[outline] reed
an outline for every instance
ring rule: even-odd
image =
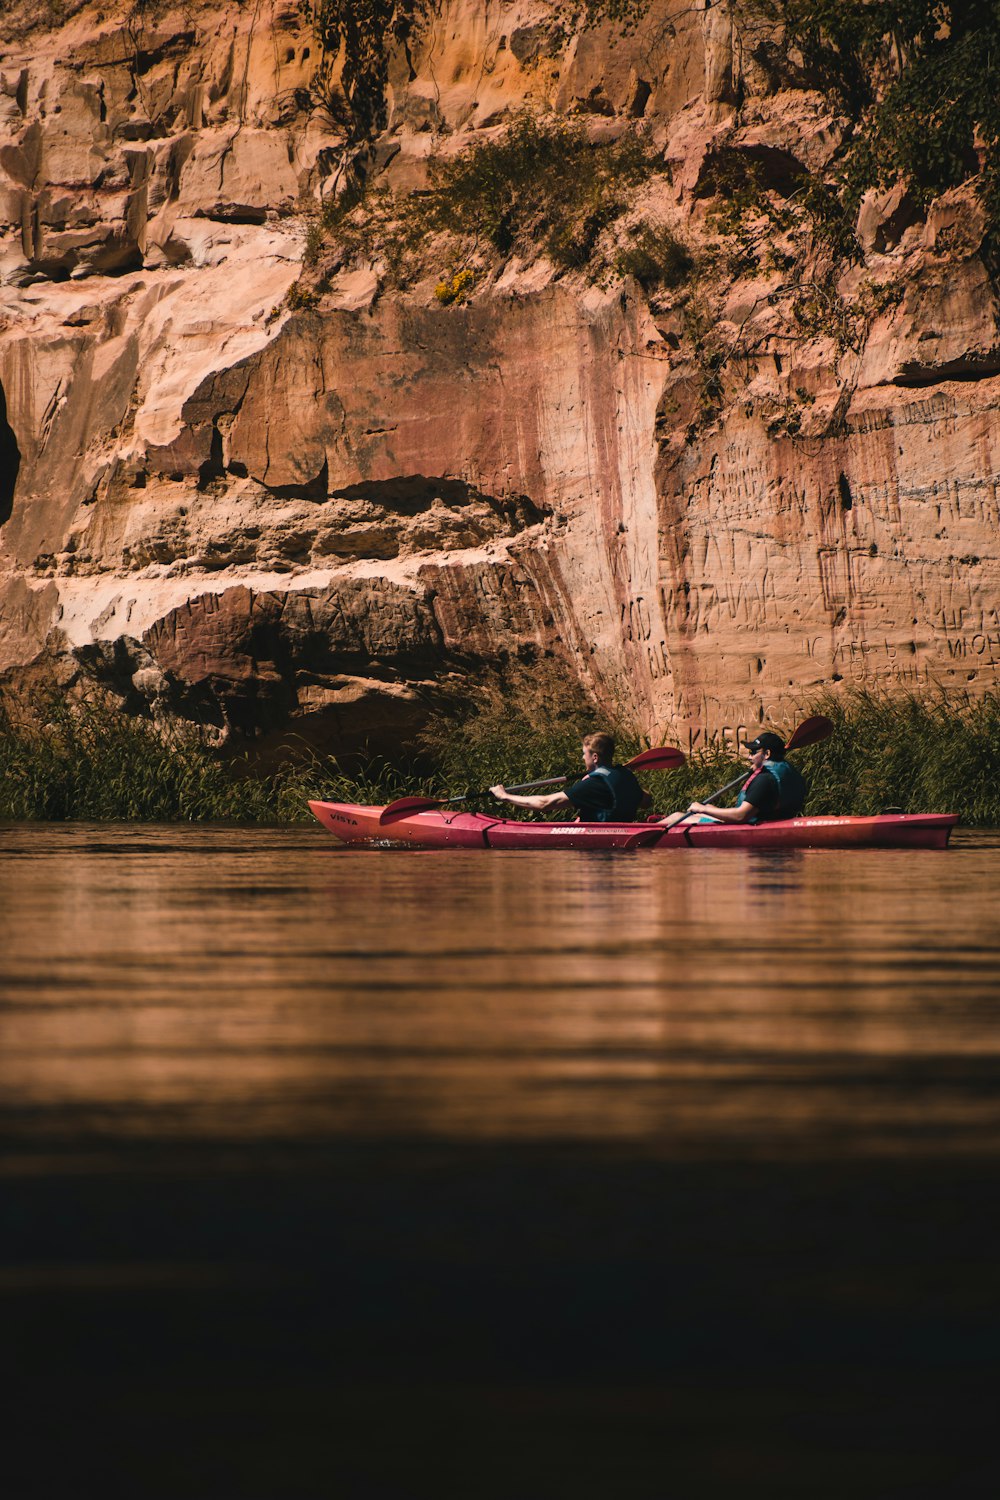
[[[841,699],[831,699],[816,706],[836,724],[831,739],[802,754],[799,763],[811,782],[809,812],[871,814],[887,806],[900,806],[906,811],[956,811],[965,825],[1000,826],[1000,695],[993,693],[978,699],[949,697],[942,693],[923,698],[858,692]]]
[[[164,733],[101,699],[68,706],[53,696],[31,706],[12,700],[0,704],[0,818],[7,820],[213,821],[285,825],[309,820],[308,799],[381,804],[405,794],[459,795],[488,793],[470,805],[496,810],[487,787],[580,772],[580,734],[611,725],[581,698],[497,683],[472,702],[455,703],[429,725],[409,758],[355,757],[349,768],[306,750],[266,775],[246,760],[224,760],[192,730]],[[873,813],[892,805],[908,811],[956,811],[967,826],[1000,826],[1000,694],[977,699],[890,697],[862,692],[810,704],[804,713],[825,712],[836,725],[832,738],[794,756],[810,785],[810,813]],[[675,772],[641,776],[658,812],[681,809],[732,779],[746,763],[716,742]],[[642,746],[633,733],[618,726],[618,758],[625,761]]]
[[[223,759],[194,729],[175,728],[167,732],[99,697],[69,704],[53,691],[32,702],[16,698],[0,699],[0,820],[210,821],[281,824],[310,821],[310,798],[379,803],[428,786],[416,767],[364,756],[348,775],[332,756],[320,757],[306,748],[268,775],[259,772],[248,757]]]
[[[298,801],[300,773],[289,767],[266,781],[254,780],[223,764],[193,731],[175,731],[165,737],[146,721],[128,715],[100,699],[69,705],[53,695],[32,706],[10,699],[0,705],[0,817],[13,820],[51,820],[200,821],[204,820],[281,821]]]
[[[875,814],[890,806],[909,812],[957,812],[966,826],[1000,826],[1000,695],[991,694],[979,699],[948,697],[942,693],[923,698],[859,691],[837,698],[820,698],[802,712],[826,714],[834,723],[834,734],[826,741],[793,755],[810,788],[807,811],[812,814]],[[681,808],[690,800],[702,800],[737,774],[744,762],[717,744],[663,781],[670,786],[653,791],[656,802]]]

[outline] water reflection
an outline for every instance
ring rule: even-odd
[[[1000,1336],[995,1259],[985,1218],[997,1171],[1000,840],[968,836],[948,852],[640,855],[341,851],[322,830],[0,828],[0,1321],[17,1370],[3,1474],[17,1500],[75,1494],[173,1500],[301,1500],[438,1495],[656,1500],[665,1493],[868,1500],[997,1492],[991,1368]]]
[[[1000,851],[994,838],[966,834],[951,851],[643,854],[342,850],[319,831],[75,827],[5,828],[0,883],[0,1093],[12,1141],[82,1134],[210,1140],[385,1138],[629,1143],[668,1157],[739,1152],[787,1155],[925,1151],[991,1152],[1000,1148],[1000,1097],[992,1089],[1000,1041]]]

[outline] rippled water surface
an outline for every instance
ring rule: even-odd
[[[707,1149],[788,1153],[929,1150],[995,1151],[1000,1144],[1000,1095],[992,1090],[1000,1041],[1000,840],[967,834],[950,851],[631,854],[346,850],[318,832],[76,827],[14,828],[1,833],[0,915],[5,935],[0,961],[0,1088],[16,1137],[35,1141],[73,1131],[210,1141],[364,1136],[636,1143],[677,1157]]]
[[[83,1494],[296,1495],[414,1494],[433,1473],[471,1495],[662,1494],[661,1465],[672,1466],[688,1493],[944,1494],[962,1462],[961,1494],[986,1494],[994,1475],[974,1446],[1000,1330],[988,1213],[1000,1154],[1000,836],[959,833],[950,851],[585,853],[345,850],[319,829],[250,830],[73,825],[0,828],[0,1181],[6,1203],[0,1289],[21,1345],[25,1389],[63,1395]],[[75,1395],[83,1385],[127,1414],[133,1437],[118,1456],[92,1444]],[[145,1456],[162,1423],[190,1435],[184,1478]],[[20,1495],[52,1493],[40,1428]],[[388,1410],[404,1447],[375,1439]],[[356,1441],[327,1442],[338,1412]],[[126,1489],[116,1463],[143,1476]]]

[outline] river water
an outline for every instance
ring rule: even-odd
[[[1000,1144],[1000,835],[959,833],[949,851],[589,853],[344,850],[322,831],[87,825],[0,828],[0,1315],[16,1350],[18,1478],[8,1500],[32,1496],[224,1497],[633,1495],[956,1496],[994,1494],[1000,1473],[990,1447],[1000,1321],[993,1215]]]

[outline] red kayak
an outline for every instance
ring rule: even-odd
[[[945,848],[959,817],[953,814],[905,814],[887,813],[866,817],[803,817],[762,824],[682,824],[667,831],[661,823],[599,823],[515,821],[448,809],[425,810],[383,820],[384,807],[310,801],[309,808],[325,828],[345,843],[373,843],[435,848],[452,847],[507,849],[564,849],[671,850],[691,848],[742,849]]]

